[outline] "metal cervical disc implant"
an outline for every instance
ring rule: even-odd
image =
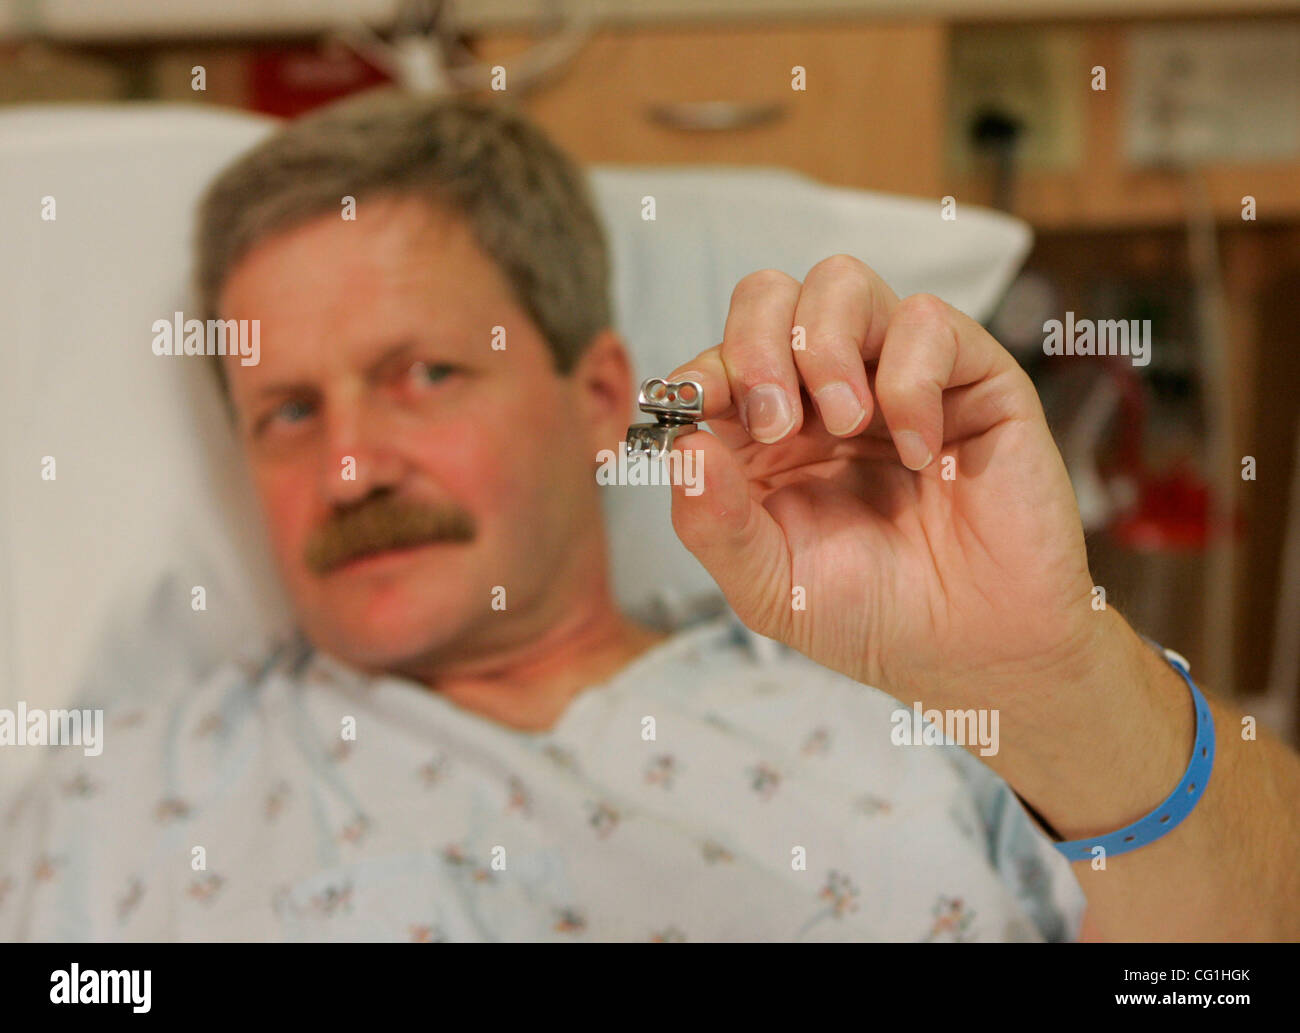
[[[628,428],[627,451],[629,455],[642,452],[661,453],[669,451],[677,438],[695,431],[703,412],[703,387],[696,381],[668,382],[660,378],[652,378],[642,382],[637,405],[644,412],[655,416],[657,423],[636,424]]]

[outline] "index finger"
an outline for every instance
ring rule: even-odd
[[[757,273],[738,284],[727,323],[726,340],[676,368],[669,380],[694,379],[704,387],[704,419],[734,419],[740,428],[739,403],[749,390],[773,379],[771,370],[789,368],[794,394],[790,405],[799,408],[798,387],[803,386],[812,396],[825,378],[826,364],[815,361],[822,351],[839,353],[841,343],[849,343],[850,355],[856,350],[863,366],[879,357],[897,296],[879,275],[861,260],[838,254],[815,265],[799,289],[795,307],[779,334],[748,332],[758,320],[743,317],[746,302],[753,308],[753,291],[741,297],[740,285],[761,275]],[[809,323],[806,346],[815,354],[796,355],[792,347],[795,322]],[[726,443],[737,446],[753,439],[747,434],[721,433]],[[876,430],[881,421],[874,418],[861,432]]]
[[[709,428],[722,443],[731,449],[739,448],[751,440],[739,421],[739,413],[731,391],[730,381],[721,357],[721,345],[715,345],[676,369],[665,378],[670,382],[692,380],[700,384],[703,392],[703,420],[709,423]]]

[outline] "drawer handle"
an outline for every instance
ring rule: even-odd
[[[699,102],[669,102],[650,105],[647,112],[652,120],[674,129],[711,132],[746,128],[778,120],[785,115],[785,106],[780,102],[703,101]]]

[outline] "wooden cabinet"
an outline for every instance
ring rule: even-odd
[[[947,30],[939,21],[865,22],[830,19],[821,21],[602,30],[587,44],[561,78],[523,101],[523,107],[568,151],[586,162],[776,165],[799,170],[827,182],[862,188],[940,197]],[[767,123],[738,129],[694,130],[665,126],[651,116],[653,106],[714,101],[779,106],[779,115]],[[478,43],[479,54],[510,69],[510,57],[527,47],[528,36],[491,35]],[[806,90],[792,89],[792,68],[805,68]]]

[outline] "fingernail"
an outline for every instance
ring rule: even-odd
[[[836,435],[847,434],[856,428],[866,413],[852,389],[846,382],[840,381],[824,386],[814,394],[824,425],[829,432]]]
[[[788,397],[783,389],[776,384],[761,384],[750,390],[745,399],[745,423],[750,436],[763,443],[774,443],[784,436],[794,425],[795,419]]]
[[[897,450],[904,465],[911,470],[918,471],[924,468],[931,462],[932,454],[921,435],[917,432],[910,430],[902,430],[895,433],[894,438]]]

